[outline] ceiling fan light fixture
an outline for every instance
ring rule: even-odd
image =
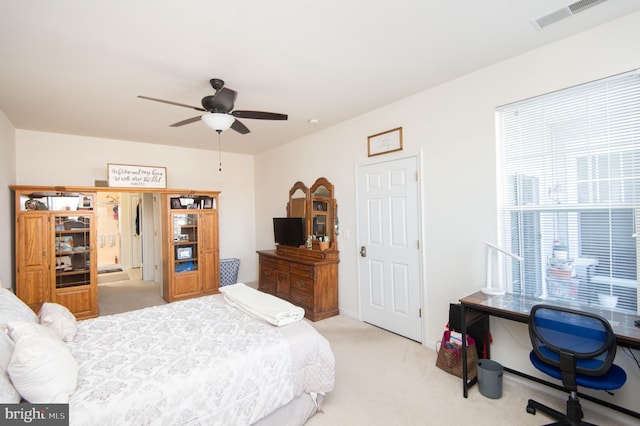
[[[231,127],[235,120],[235,117],[229,114],[221,113],[209,113],[201,116],[201,120],[210,128],[214,130],[219,132],[227,130]]]

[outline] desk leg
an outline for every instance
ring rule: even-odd
[[[467,366],[467,341],[468,327],[481,321],[484,342],[476,342],[476,345],[484,344],[484,351],[483,355],[490,359],[490,343],[489,316],[487,315],[469,310],[462,304],[460,311],[460,323],[462,342],[462,351],[461,355],[462,367],[463,394],[464,398],[468,398],[468,389],[477,383],[478,380],[477,375],[472,380],[468,380],[468,376],[469,372]],[[475,337],[478,339],[481,337],[477,336]]]
[[[467,353],[466,349],[467,343],[467,335],[466,314],[464,305],[462,305],[460,311],[461,317],[460,321],[461,327],[462,351],[461,350],[462,371],[463,393],[463,397],[466,398],[468,397],[468,380],[467,357]]]

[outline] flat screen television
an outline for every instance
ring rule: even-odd
[[[305,218],[286,218],[273,218],[274,235],[275,243],[277,244],[297,247],[306,243],[306,237]]]

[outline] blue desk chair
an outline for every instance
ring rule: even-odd
[[[616,352],[616,340],[612,328],[606,319],[597,315],[561,307],[540,304],[533,307],[530,314],[529,333],[533,348],[530,354],[530,360],[537,369],[557,379],[562,380],[562,385],[570,394],[566,404],[566,413],[560,412],[533,400],[528,401],[527,412],[533,414],[538,410],[558,420],[554,425],[591,425],[582,421],[583,413],[577,394],[577,386],[609,391],[621,388],[627,379],[623,369],[613,363]]]

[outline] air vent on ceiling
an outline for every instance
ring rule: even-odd
[[[546,27],[559,21],[570,17],[589,8],[605,2],[608,0],[581,0],[555,11],[535,20],[534,24],[537,28],[541,29]]]

